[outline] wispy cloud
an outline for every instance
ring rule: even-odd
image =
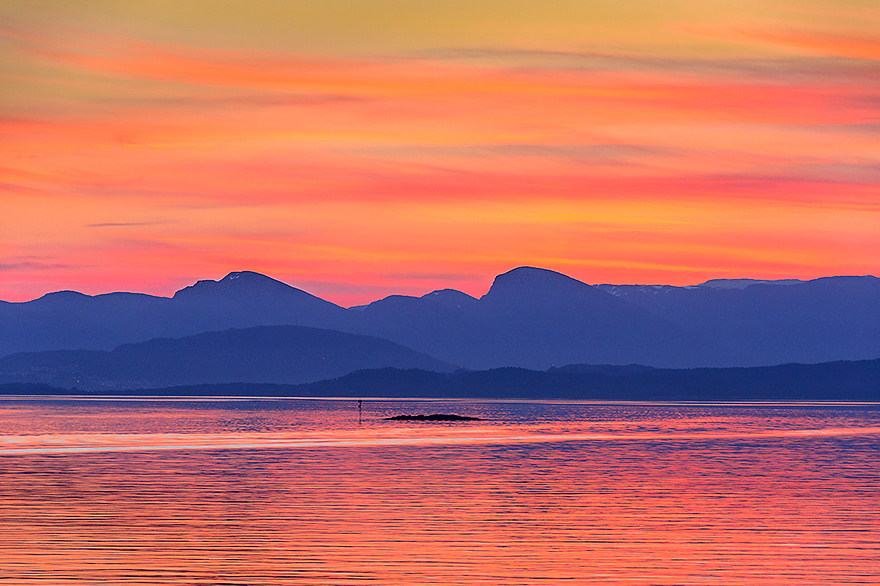
[[[111,227],[127,227],[150,226],[162,225],[168,222],[151,221],[149,222],[109,222],[88,224],[85,226],[94,228]]]
[[[383,156],[408,157],[417,156],[425,158],[450,157],[523,157],[558,158],[606,163],[629,162],[647,158],[685,156],[688,150],[671,146],[620,144],[512,144],[480,144],[443,146],[415,144],[411,145],[377,146],[361,149],[356,152]]]
[[[287,92],[277,92],[272,91],[262,93],[210,94],[206,93],[198,96],[178,97],[156,97],[152,98],[134,97],[115,98],[109,102],[123,106],[163,109],[190,108],[214,108],[218,109],[241,108],[275,108],[316,106],[354,102],[363,102],[367,98],[335,94],[303,94]]]
[[[0,263],[0,271],[7,272],[30,271],[46,271],[63,270],[80,268],[84,265],[75,264],[39,262],[33,261],[24,261],[22,262]]]
[[[875,65],[855,56],[835,54],[815,55],[793,55],[782,57],[713,57],[699,56],[681,57],[631,53],[570,52],[493,48],[441,48],[412,53],[414,59],[428,61],[446,61],[477,66],[500,67],[524,70],[566,70],[586,72],[615,72],[662,73],[668,75],[680,75],[750,79],[754,81],[787,82],[824,81],[871,77]],[[737,32],[750,38],[761,39],[766,38],[759,34],[749,35]],[[732,36],[733,32],[714,34]],[[769,34],[768,40],[776,38]]]
[[[740,29],[735,33],[747,39],[800,49],[812,54],[842,57],[859,60],[880,61],[880,35],[870,37],[840,34],[836,34],[820,31],[772,30]]]

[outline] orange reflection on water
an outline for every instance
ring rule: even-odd
[[[736,408],[724,407],[370,403],[360,427],[348,403],[258,401],[241,403],[0,403],[0,433],[54,449],[51,453],[7,453],[0,456],[0,579],[16,584],[449,584],[597,583],[654,584],[787,584],[872,582],[880,552],[880,517],[876,511],[880,463],[880,411],[870,408]],[[433,410],[478,415],[490,421],[433,425],[383,421],[387,414]],[[290,443],[276,447],[234,448],[242,441]],[[63,450],[77,445],[104,449],[82,453]]]

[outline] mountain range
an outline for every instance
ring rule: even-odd
[[[694,286],[590,285],[553,271],[524,266],[497,276],[488,292],[479,299],[448,288],[419,297],[394,295],[364,306],[344,308],[253,271],[231,273],[219,281],[203,280],[166,298],[129,292],[90,296],[63,290],[26,303],[0,303],[0,381],[61,383],[79,378],[100,385],[104,382],[159,385],[241,381],[298,383],[338,376],[362,368],[389,366],[435,370],[519,367],[540,370],[571,364],[638,364],[665,368],[738,367],[880,358],[880,279],[871,276],[822,278],[810,281],[716,280]],[[318,353],[308,354],[309,343],[328,352],[336,343],[340,349],[377,348],[371,361],[340,361],[332,370],[315,362]],[[148,365],[177,375],[146,380],[132,364]],[[254,369],[234,370],[235,356],[247,356]],[[287,357],[302,357],[294,369]],[[219,350],[224,335],[228,343],[223,353]],[[294,326],[274,330],[266,326]]]

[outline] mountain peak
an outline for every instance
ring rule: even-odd
[[[27,303],[36,303],[46,305],[54,305],[63,306],[67,304],[74,304],[93,298],[90,296],[77,291],[65,290],[48,293],[39,298]]]
[[[235,272],[230,272],[218,282],[244,281],[247,282],[272,282],[279,283],[281,282],[263,274],[252,271],[239,271]]]
[[[453,289],[443,289],[430,292],[422,296],[422,299],[428,299],[439,304],[459,308],[469,306],[477,302],[477,299],[463,292]]]
[[[501,274],[496,277],[491,288],[485,297],[491,297],[513,293],[545,294],[562,290],[585,289],[592,289],[591,286],[556,271],[528,266],[522,266]]]
[[[59,299],[70,299],[91,297],[91,296],[77,291],[69,290],[61,290],[58,291],[47,293],[40,298],[45,299],[50,298]]]
[[[254,293],[264,291],[283,291],[290,292],[299,290],[282,282],[257,272],[249,271],[239,271],[230,273],[218,281],[207,279],[198,281],[194,284],[176,292],[174,297],[178,298],[183,296],[202,295],[237,295],[243,293]]]
[[[216,283],[222,284],[240,286],[266,286],[275,287],[294,288],[289,285],[266,275],[252,271],[239,271],[235,272],[231,272]]]

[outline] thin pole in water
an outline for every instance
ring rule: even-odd
[[[358,423],[361,424],[362,422],[362,400],[358,400],[358,406],[359,418]]]

